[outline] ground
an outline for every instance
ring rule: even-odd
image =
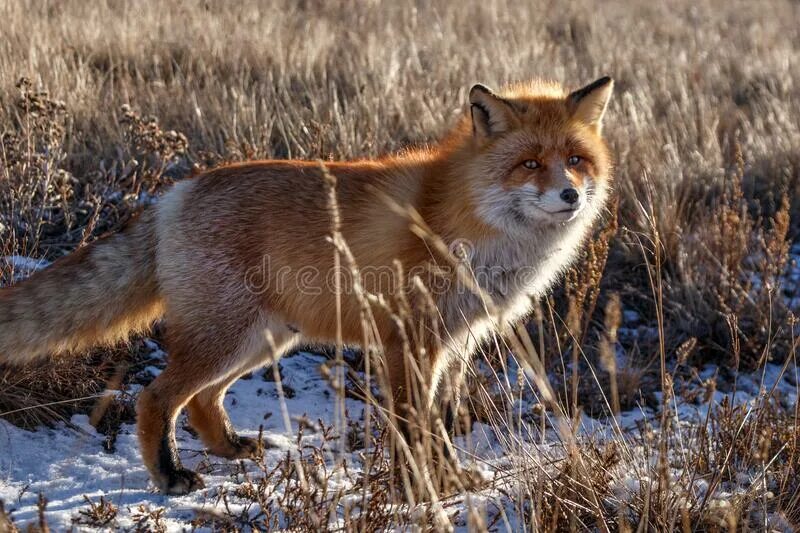
[[[613,202],[577,264],[536,306],[530,319],[480,351],[465,393],[472,430],[456,439],[462,468],[437,467],[437,451],[425,448],[414,456],[415,476],[403,480],[388,459],[392,436],[373,404],[358,399],[365,366],[358,353],[345,354],[352,374],[337,378],[331,347],[295,354],[282,361],[282,397],[268,369],[236,384],[226,400],[235,424],[247,436],[262,432],[270,444],[260,461],[229,462],[205,455],[181,418],[179,436],[183,462],[204,473],[208,489],[186,497],[164,498],[149,483],[138,458],[134,435],[134,397],[166,361],[161,328],[130,343],[20,370],[0,365],[0,529],[205,529],[383,530],[409,524],[483,531],[800,530],[800,442],[797,429],[796,313],[800,307],[800,121],[800,3],[792,0],[628,2],[469,0],[458,1],[248,0],[127,1],[0,1],[0,285],[5,286],[124,225],[139,209],[152,204],[176,181],[218,164],[258,158],[345,159],[371,157],[435,141],[460,118],[472,83],[494,87],[542,76],[576,88],[607,74],[615,79],[615,90],[603,126],[615,159]]]
[[[261,459],[233,462],[209,456],[181,419],[177,436],[184,465],[203,473],[207,487],[184,497],[163,496],[154,488],[140,459],[134,424],[124,423],[117,429],[112,447],[106,434],[99,433],[84,414],[74,415],[69,421],[28,432],[0,419],[0,441],[5,452],[0,460],[0,500],[5,502],[6,512],[18,526],[39,522],[41,494],[47,498],[45,520],[53,530],[116,527],[131,530],[138,528],[162,528],[167,531],[206,530],[222,527],[286,528],[293,525],[292,516],[283,510],[293,482],[273,472],[284,469],[302,450],[316,457],[306,464],[325,471],[319,478],[324,485],[315,502],[328,509],[321,515],[330,528],[344,527],[346,517],[359,513],[358,497],[370,450],[347,440],[365,424],[365,403],[348,397],[342,403],[321,370],[331,360],[327,356],[300,351],[280,361],[282,391],[278,390],[272,368],[261,370],[236,383],[224,400],[233,422],[244,436],[262,436],[268,444]],[[530,522],[521,513],[509,475],[519,475],[520,464],[544,464],[561,460],[567,455],[554,430],[548,430],[545,439],[509,439],[498,425],[475,422],[469,435],[455,439],[461,464],[479,480],[468,492],[444,495],[440,508],[456,531],[468,531],[476,512],[491,530],[517,530]],[[727,380],[708,396],[703,384],[718,377],[721,368],[707,364],[679,395],[669,413],[676,443],[671,453],[675,465],[671,475],[678,485],[685,481],[686,447],[697,446],[696,428],[708,424],[709,415],[724,405],[738,406],[749,416],[760,416],[759,410],[771,400],[792,412],[796,404],[800,374],[795,365],[785,366],[769,363],[757,372],[737,374],[735,389]],[[593,419],[584,414],[578,423],[578,442],[606,446],[614,443],[628,456],[608,468],[610,493],[609,509],[620,508],[642,496],[654,464],[649,464],[645,434],[660,426],[659,416],[663,409],[660,401],[653,407],[638,406],[620,413],[616,418]],[[736,498],[753,497],[766,491],[757,469],[742,469],[734,480],[709,488],[711,476],[701,475],[674,493],[699,501],[709,495],[709,507],[730,505]],[[161,371],[165,354],[154,341],[145,341],[151,364],[140,371],[147,379]],[[794,527],[779,514],[767,510],[761,520],[773,531],[792,531]],[[517,394],[526,414],[534,412],[535,393],[529,382]],[[538,422],[530,418],[517,432],[520,436],[537,434]],[[139,384],[111,393],[124,401],[138,394]],[[508,382],[516,383],[520,370],[509,357]],[[337,413],[343,405],[346,419],[337,421]],[[343,492],[336,497],[324,496],[324,491]],[[405,514],[408,510],[395,506],[394,512]],[[269,496],[263,499],[253,496],[254,491]],[[382,502],[390,513],[393,504]]]

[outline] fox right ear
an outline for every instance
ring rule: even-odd
[[[595,128],[599,132],[602,125],[602,120],[612,93],[614,84],[612,78],[605,76],[586,86],[571,93],[568,97],[568,101],[574,117]]]
[[[508,102],[495,94],[488,88],[481,84],[476,84],[471,89],[469,95],[470,108],[473,126],[473,133],[476,138],[487,138],[508,131],[513,127],[515,120],[512,108]]]

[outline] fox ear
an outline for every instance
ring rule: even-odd
[[[589,125],[594,127],[599,131],[601,130],[602,120],[612,93],[613,87],[613,80],[609,77],[603,77],[588,85],[571,93],[568,97],[568,104],[571,110],[573,117]]]
[[[470,89],[469,98],[474,134],[477,138],[487,138],[510,130],[516,122],[513,110],[508,102],[495,94],[488,88],[481,84],[476,84]]]

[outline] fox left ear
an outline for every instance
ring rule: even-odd
[[[470,89],[469,100],[473,126],[473,132],[476,137],[484,139],[503,133],[513,128],[517,121],[512,108],[509,103],[482,84],[476,84]]]
[[[598,133],[601,130],[602,120],[612,93],[614,81],[609,77],[603,77],[588,85],[569,94],[567,100],[573,117],[597,129]]]

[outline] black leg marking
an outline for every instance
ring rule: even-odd
[[[204,484],[201,477],[193,471],[183,468],[178,455],[174,439],[174,428],[168,426],[161,440],[158,456],[158,467],[160,475],[162,476],[163,484],[160,488],[167,494],[176,495],[182,495],[203,488]]]

